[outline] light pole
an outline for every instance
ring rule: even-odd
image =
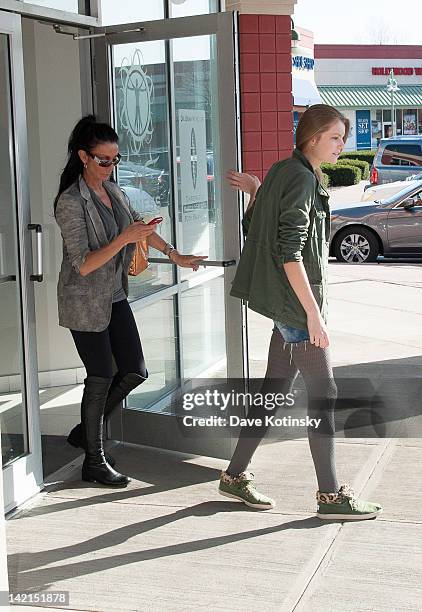
[[[387,90],[391,95],[391,112],[392,132],[392,136],[396,138],[397,134],[396,123],[394,113],[395,110],[394,105],[394,93],[400,90],[397,84],[397,80],[394,77],[394,73],[392,68],[390,71],[390,76],[387,83]]]

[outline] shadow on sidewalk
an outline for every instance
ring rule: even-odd
[[[208,517],[227,512],[252,512],[241,504],[226,502],[205,502],[190,507],[177,510],[167,515],[127,525],[77,544],[34,553],[17,553],[9,556],[9,566],[13,579],[10,581],[25,591],[42,591],[58,582],[78,576],[91,574],[116,567],[172,556],[215,548],[220,546],[292,529],[311,529],[323,527],[323,523],[315,517],[291,520],[278,525],[221,536],[214,537],[122,554],[114,554],[110,550],[108,555],[101,558],[91,558],[69,564],[70,559],[83,555],[90,554],[118,546],[137,536],[190,517]],[[54,567],[38,568],[65,560],[65,564]]]

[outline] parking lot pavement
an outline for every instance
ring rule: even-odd
[[[334,366],[341,366],[386,361],[394,359],[411,359],[413,363],[422,363],[422,264],[414,263],[401,263],[400,261],[355,265],[339,263],[333,260],[329,264],[328,320],[331,342],[331,349]],[[264,376],[269,342],[272,326],[272,321],[248,310],[251,377]]]
[[[343,264],[334,262],[329,264],[329,328],[331,335],[333,360],[335,365],[343,365],[363,363],[384,362],[392,359],[399,360],[410,359],[422,363],[422,264],[403,264],[399,262],[357,265]]]
[[[328,191],[330,195],[330,205],[331,209],[338,207],[342,207],[360,201],[364,191],[364,187],[370,182],[367,181],[360,181],[360,184],[343,187],[330,187]]]

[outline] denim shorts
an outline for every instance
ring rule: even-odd
[[[273,322],[282,335],[285,343],[298,343],[308,341],[310,340],[309,335],[307,330],[305,330],[285,325],[282,322],[276,321]]]

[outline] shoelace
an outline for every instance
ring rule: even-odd
[[[349,485],[347,483],[346,485],[342,485],[339,490],[339,494],[343,497],[351,500],[355,500],[356,496],[354,489]]]
[[[339,494],[343,499],[347,499],[349,502],[350,506],[353,510],[357,510],[358,506],[358,502],[355,491],[354,490],[350,485],[344,485],[339,489]]]

